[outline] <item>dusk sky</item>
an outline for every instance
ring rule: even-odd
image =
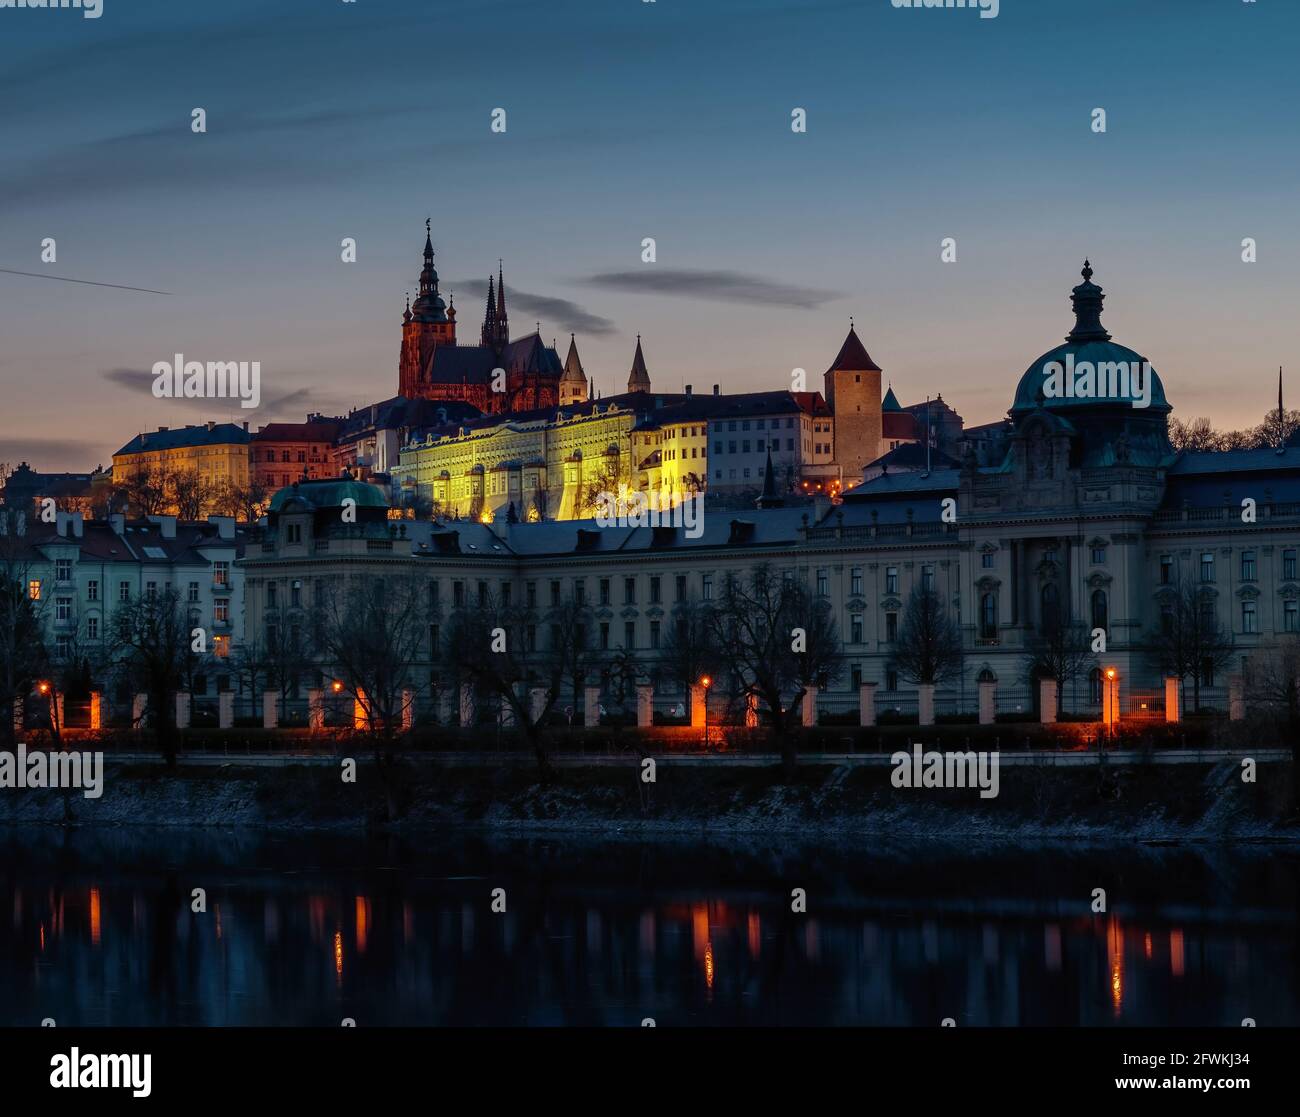
[[[337,413],[395,395],[403,294],[415,289],[429,216],[444,299],[454,290],[462,339],[476,342],[486,279],[503,257],[512,332],[577,339],[584,365],[604,395],[623,390],[639,332],[654,388],[738,391],[788,387],[795,366],[818,388],[852,318],[904,404],[941,393],[971,425],[1000,418],[1027,366],[1071,328],[1069,294],[1088,255],[1107,294],[1106,328],[1155,364],[1178,417],[1210,416],[1219,428],[1255,425],[1275,401],[1277,366],[1286,366],[1291,406],[1300,405],[1298,139],[1300,5],[1293,0],[1002,0],[997,19],[959,10],[895,10],[888,0],[516,0],[427,3],[399,0],[231,0],[218,4],[105,0],[101,19],[65,10],[0,10],[0,454],[44,470],[90,470],[140,431],[210,419],[299,420],[309,411]],[[262,408],[154,400],[150,367],[180,351],[189,359],[261,361]],[[161,294],[14,275],[14,271],[150,289]],[[341,238],[357,238],[358,262],[340,262]],[[940,262],[941,238],[957,239],[957,263]],[[1242,238],[1257,238],[1258,263],[1242,263]],[[657,263],[641,263],[642,238],[657,239]],[[190,131],[193,108],[207,110],[207,134]],[[807,109],[807,134],[790,130],[793,108]],[[57,262],[41,263],[43,237],[56,238]],[[507,132],[489,130],[496,107],[507,110]],[[1095,107],[1107,110],[1106,134],[1090,129]]]

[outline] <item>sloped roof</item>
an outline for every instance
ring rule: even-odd
[[[188,447],[250,443],[250,434],[242,426],[231,423],[203,424],[161,430],[139,434],[119,450],[114,456]]]
[[[878,365],[873,361],[856,333],[855,328],[851,324],[849,332],[840,350],[828,371],[882,371]]]

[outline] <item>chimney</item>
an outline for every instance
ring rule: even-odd
[[[692,394],[692,385],[688,384],[685,387],[685,395],[689,398]]]
[[[248,432],[249,428],[249,421],[245,420],[242,425],[244,432]]]
[[[217,528],[219,538],[232,541],[235,537],[235,518],[231,516],[221,516],[209,515],[208,522]]]
[[[169,431],[167,426],[158,426],[158,432],[160,433]]]
[[[121,536],[125,534],[125,515],[122,513],[113,513],[108,518],[111,529],[115,535]]]
[[[148,518],[149,521],[158,525],[160,530],[161,537],[165,539],[174,539],[176,535],[177,517],[173,515],[150,515]]]
[[[56,511],[56,530],[58,535],[65,538],[82,538],[84,525],[83,514],[79,511],[72,512]]]
[[[720,386],[717,384],[713,384],[713,396],[720,396]]]
[[[206,422],[206,427],[209,432],[213,432],[215,428],[215,421],[210,420]]]

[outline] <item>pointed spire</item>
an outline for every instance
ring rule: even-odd
[[[499,258],[498,282],[497,287],[497,318],[503,328],[508,321],[504,294],[503,263]]]
[[[642,349],[640,333],[638,334],[634,358],[628,382],[628,393],[649,392],[651,388],[650,380]]]
[[[445,306],[438,293],[438,276],[433,263],[434,253],[431,241],[431,219],[426,219],[426,242],[423,253],[423,267],[420,275],[418,295],[412,308],[413,318],[423,322],[441,322],[446,320]]]
[[[760,509],[781,507],[784,503],[778,492],[776,485],[775,474],[771,453],[770,441],[767,448],[763,490],[755,505]]]
[[[1110,340],[1111,335],[1103,328],[1100,319],[1104,299],[1103,288],[1090,282],[1094,271],[1086,258],[1081,272],[1084,282],[1072,289],[1071,298],[1076,319],[1075,327],[1067,336],[1067,341],[1076,344],[1098,341],[1102,342]]]

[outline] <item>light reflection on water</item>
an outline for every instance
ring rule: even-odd
[[[278,838],[181,831],[164,834],[31,829],[0,831],[0,1025],[30,1024],[51,1016],[61,1025],[336,1025],[345,1016],[364,1024],[637,1024],[645,1017],[671,1024],[932,1025],[950,1015],[961,1025],[1237,1025],[1248,1015],[1261,1024],[1299,1024],[1296,935],[1300,850],[1278,847],[1225,850],[1098,848],[800,847],[444,836],[385,841],[333,836]],[[1091,896],[1104,886],[1110,911],[1092,913]],[[206,889],[207,912],[191,911],[192,889]],[[795,887],[807,892],[807,914],[791,911]],[[495,888],[506,889],[506,911],[491,910]]]

